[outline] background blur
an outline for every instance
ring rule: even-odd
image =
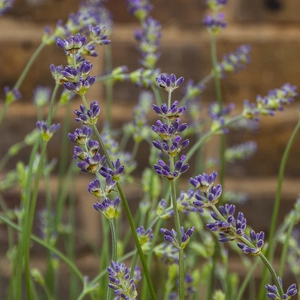
[[[225,54],[235,50],[241,44],[250,44],[252,61],[245,69],[222,80],[223,99],[225,103],[236,102],[236,112],[240,112],[244,99],[254,102],[258,94],[265,96],[270,89],[281,87],[286,82],[300,86],[300,0],[230,0],[224,11],[228,26],[217,38],[219,59]],[[253,134],[234,134],[227,137],[228,146],[251,139],[257,141],[258,151],[252,159],[242,164],[227,166],[226,187],[231,189],[248,193],[249,201],[245,204],[248,222],[254,226],[256,231],[265,230],[267,233],[275,195],[277,175],[282,154],[299,115],[299,99],[287,108],[284,113],[276,113],[276,117],[266,117],[261,119],[259,131]],[[151,15],[161,23],[163,30],[161,42],[161,57],[157,65],[163,72],[175,74],[198,82],[211,71],[210,46],[209,35],[201,23],[207,10],[202,0],[153,0],[154,9]],[[29,58],[40,43],[44,28],[48,25],[54,27],[58,19],[66,20],[70,12],[77,12],[79,0],[16,0],[13,10],[0,18],[0,91],[7,85],[12,87],[17,80]],[[23,98],[11,106],[0,129],[0,156],[4,155],[8,148],[33,129],[36,121],[36,111],[32,104],[33,89],[38,85],[54,87],[54,83],[49,70],[50,64],[61,65],[66,63],[63,51],[54,45],[46,48],[33,66],[29,75],[20,89]],[[134,38],[134,30],[140,26],[137,20],[128,14],[124,0],[109,0],[106,4],[112,14],[114,22],[112,39],[113,67],[125,65],[132,71],[140,67],[138,63],[139,54],[136,49],[137,44]],[[92,240],[100,240],[98,227],[99,215],[92,210],[93,196],[89,195],[86,188],[90,178],[83,176],[77,187],[78,228]],[[281,208],[280,220],[291,209],[300,189],[300,136],[294,145],[287,163],[286,177],[282,193],[284,204]],[[123,123],[131,119],[132,107],[136,104],[140,89],[128,83],[117,83],[114,90],[114,128],[119,127]],[[87,96],[89,101],[96,100],[100,101],[101,111],[99,124],[105,118],[104,95],[104,88],[98,85]],[[55,157],[60,156],[61,131],[49,144],[49,155]],[[200,98],[203,103],[214,101],[214,88],[211,81]],[[103,72],[104,53],[101,48],[99,58],[91,60],[95,66],[93,70],[94,75]],[[15,207],[19,201],[18,194],[12,191],[4,196],[9,207]],[[5,253],[7,237],[3,226],[0,231],[0,256]],[[139,190],[133,185],[126,190],[131,201],[138,201]],[[146,151],[141,148],[138,155],[138,160],[141,165],[147,163]],[[26,149],[17,158],[26,161],[30,150]],[[65,116],[62,110],[55,119],[55,123]],[[17,160],[9,162],[7,169],[15,167]],[[0,92],[0,108],[3,106],[4,94]],[[78,108],[79,101],[75,99],[71,105]],[[71,158],[73,145],[69,145]],[[58,181],[54,175],[53,186]],[[212,145],[211,152],[216,151]]]

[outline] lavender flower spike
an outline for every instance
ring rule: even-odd
[[[209,187],[213,185],[215,181],[217,176],[217,172],[215,171],[209,175],[205,173],[201,174],[203,175],[198,175],[194,178],[192,178],[190,179],[190,183],[197,189],[198,189],[203,192],[206,192],[209,188]]]
[[[136,300],[138,294],[136,290],[136,285],[135,287],[134,278],[130,279],[130,273],[128,268],[123,263],[111,261],[110,266],[107,268],[109,281],[108,287],[114,290],[114,293],[117,298],[115,299]]]
[[[278,288],[274,285],[266,284],[265,287],[268,292],[267,295],[268,298],[273,299],[287,300],[296,295],[298,291],[297,292],[297,288],[296,284],[293,284],[289,286],[286,292],[281,297],[278,290]],[[282,281],[280,277],[278,277],[278,280],[282,288]]]
[[[52,124],[49,128],[45,121],[39,121],[36,123],[36,127],[40,130],[43,141],[48,142],[56,131],[60,128],[60,124]]]
[[[184,112],[186,110],[186,106],[178,107],[178,101],[175,101],[171,106],[169,110],[167,106],[165,103],[160,106],[154,105],[152,107],[155,112],[161,117],[165,119],[167,119],[171,121],[176,119],[180,117]]]
[[[223,21],[224,17],[224,15],[223,13],[219,13],[216,18],[209,15],[205,15],[207,16],[204,18],[203,24],[207,27],[208,31],[212,33],[213,34],[218,34],[221,30],[222,29],[226,27],[227,23]]]
[[[12,8],[12,7],[14,0],[0,0],[0,15],[2,15]]]
[[[85,95],[88,90],[90,87],[90,86],[94,84],[96,80],[96,76],[91,76],[93,77],[87,76],[86,78],[80,77],[80,78],[77,83],[69,82],[64,83],[64,87],[69,90],[79,95]]]

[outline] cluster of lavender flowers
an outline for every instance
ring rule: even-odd
[[[222,135],[228,133],[234,121],[258,121],[260,116],[273,116],[277,111],[281,111],[297,97],[296,87],[288,84],[273,90],[263,97],[258,95],[254,104],[245,99],[242,113],[237,117],[230,116],[234,109],[234,103],[224,107],[219,99],[208,107],[209,126],[200,121],[198,109],[190,109],[198,105],[195,100],[205,88],[205,83],[214,77],[217,81],[229,74],[243,69],[245,64],[250,62],[250,46],[242,45],[233,52],[223,56],[220,62],[215,61],[211,73],[202,81],[195,83],[191,80],[187,81],[181,101],[171,101],[172,93],[183,85],[184,79],[173,74],[162,74],[156,65],[160,56],[159,47],[161,36],[161,24],[149,15],[153,7],[148,0],[127,0],[128,11],[140,21],[141,28],[135,31],[135,38],[139,45],[137,49],[142,57],[138,60],[142,67],[130,73],[125,65],[112,70],[101,79],[91,75],[93,66],[85,57],[97,57],[96,46],[110,44],[109,36],[112,29],[111,17],[102,1],[85,0],[81,2],[79,11],[75,14],[71,14],[66,22],[59,20],[54,31],[46,27],[43,38],[43,45],[55,44],[64,51],[67,59],[67,66],[49,66],[57,88],[62,85],[65,89],[62,101],[68,102],[69,94],[79,95],[83,103],[74,112],[76,122],[81,125],[68,135],[69,140],[75,144],[73,156],[79,169],[94,176],[86,190],[98,199],[93,208],[109,220],[113,239],[112,244],[112,256],[109,266],[105,265],[108,276],[107,300],[111,298],[112,290],[116,299],[137,300],[137,283],[141,278],[141,273],[137,265],[139,257],[143,266],[147,283],[152,296],[151,285],[147,276],[147,265],[143,257],[144,253],[151,256],[152,252],[168,266],[168,278],[165,286],[168,298],[183,300],[185,296],[195,292],[196,279],[190,273],[187,254],[192,237],[201,233],[197,223],[186,217],[191,214],[200,218],[212,234],[217,233],[221,244],[234,242],[243,254],[260,257],[270,270],[272,268],[264,255],[265,235],[263,231],[257,232],[247,227],[247,221],[242,211],[236,212],[235,204],[221,203],[224,199],[222,183],[217,183],[217,172],[199,174],[189,179],[192,188],[176,196],[179,179],[190,169],[189,160],[191,152],[183,155],[191,141],[186,137],[191,133],[196,133],[197,137],[209,137],[217,134]],[[127,177],[136,165],[131,156],[119,150],[119,146],[108,126],[100,134],[97,127],[100,110],[98,101],[87,102],[86,95],[91,86],[105,77],[111,82],[127,80],[141,87],[165,90],[168,95],[167,103],[162,103],[162,97],[151,107],[159,118],[151,127],[152,133],[146,121],[146,115],[152,102],[152,96],[147,92],[141,93],[140,100],[133,113],[133,121],[123,131],[138,144],[143,140],[149,141],[159,152],[152,155],[150,161],[153,166],[152,175],[166,180],[170,185],[170,196],[166,193],[166,198],[152,203],[148,200],[144,207],[140,206],[142,214],[140,227],[135,228],[130,215],[126,212],[136,244],[136,250],[131,269],[117,259],[117,240],[113,222],[119,217],[121,200],[126,211],[129,208],[121,188],[122,178]],[[214,41],[216,36],[227,26],[221,11],[228,0],[206,0],[206,4],[211,10],[211,14],[205,16],[203,22]],[[297,294],[297,285],[292,283],[284,293],[281,277],[276,277],[275,270],[272,275],[276,285],[266,284],[265,288],[269,299],[289,299]],[[250,158],[256,150],[256,143],[248,142],[227,149],[224,153],[224,159],[231,163]],[[46,121],[39,120],[36,125],[44,147],[60,127],[60,124],[51,124],[53,108],[50,103],[50,113]],[[51,215],[42,214],[48,218],[42,221],[43,240],[48,240],[51,246],[57,242],[55,218]],[[162,235],[163,242],[158,245],[152,229],[156,222],[174,218],[174,228],[168,229],[156,224]],[[50,91],[46,88],[40,88],[35,91],[34,100],[35,105],[40,108],[48,104]],[[9,89],[5,87],[6,103],[11,103],[21,97],[18,88]],[[10,9],[13,1],[0,0],[0,15]],[[39,282],[43,281],[42,275],[35,272],[33,276]],[[147,195],[154,198],[160,197],[159,190],[156,196]],[[150,211],[150,205],[157,211]],[[159,188],[154,184],[151,188]]]

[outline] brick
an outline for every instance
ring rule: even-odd
[[[265,23],[269,22],[270,23],[299,23],[300,4],[298,0],[291,0],[287,1],[281,0],[267,0],[263,1],[259,0],[245,0],[241,1],[237,0],[234,0],[229,2],[228,12],[232,18],[232,20],[238,22]]]
[[[16,19],[20,20],[33,22],[45,24],[49,25],[54,24],[60,19],[64,20],[66,21],[70,13],[72,12],[76,13],[78,9],[79,0],[66,0],[62,1],[58,0],[26,0],[28,1],[20,0],[16,0],[13,7],[12,11],[9,12],[8,15]]]
[[[150,14],[154,18],[163,24],[167,26],[171,25],[181,27],[198,27],[201,23],[204,16],[205,9],[205,5],[204,1],[187,0],[183,1],[177,0],[168,0],[164,1],[156,0],[151,1],[151,3],[154,7]],[[126,5],[126,1],[108,1],[106,4],[107,8],[112,12],[113,19],[116,24],[127,24],[131,23],[139,24],[135,17],[132,16],[128,13]]]

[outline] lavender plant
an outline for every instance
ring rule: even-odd
[[[210,36],[212,68],[210,74],[198,82],[161,71],[157,66],[160,58],[159,46],[162,35],[160,23],[150,15],[153,5],[147,0],[127,0],[128,11],[141,23],[134,36],[138,45],[140,69],[130,71],[125,65],[113,69],[111,63],[112,22],[110,14],[101,0],[81,1],[78,12],[70,15],[66,23],[59,20],[54,31],[46,27],[41,43],[14,86],[5,88],[5,102],[0,114],[0,124],[11,104],[21,98],[20,88],[34,61],[44,47],[56,45],[65,54],[66,66],[51,64],[50,70],[54,83],[53,91],[48,87],[36,87],[33,102],[37,109],[36,128],[21,141],[12,146],[0,161],[0,171],[5,170],[6,163],[25,147],[31,147],[29,162],[18,162],[15,170],[8,171],[0,182],[0,221],[6,224],[9,239],[7,257],[11,265],[11,277],[7,290],[7,299],[22,299],[23,295],[28,299],[60,299],[59,273],[62,261],[68,266],[71,272],[69,283],[70,299],[211,299],[245,299],[245,290],[258,263],[263,265],[259,290],[250,289],[250,299],[289,299],[296,296],[299,282],[283,284],[285,261],[289,263],[296,278],[300,271],[294,265],[299,259],[298,245],[292,231],[299,220],[299,199],[281,226],[276,230],[284,172],[288,155],[300,127],[299,120],[287,144],[281,163],[273,215],[269,235],[247,223],[245,211],[237,211],[236,201],[241,208],[245,197],[228,190],[225,184],[226,163],[236,163],[250,158],[258,148],[253,140],[226,148],[226,135],[235,130],[257,130],[260,119],[280,112],[297,97],[296,87],[287,83],[263,96],[258,95],[254,103],[245,100],[240,113],[236,113],[234,104],[224,105],[222,97],[220,81],[230,73],[236,73],[250,63],[250,46],[242,45],[234,52],[227,54],[219,61],[216,53],[217,37],[227,26],[222,10],[228,0],[205,0],[211,12],[202,21]],[[74,183],[82,177],[90,180],[85,190],[96,198],[90,213],[98,213],[101,220],[101,247],[92,245],[99,262],[97,275],[91,280],[77,266],[75,245],[76,223],[75,194]],[[113,127],[112,113],[113,87],[118,80],[144,88],[133,111],[132,121],[117,129]],[[48,146],[56,132],[63,129],[62,154],[59,163],[59,181],[54,202],[51,195],[50,178],[56,164],[49,159]],[[107,120],[101,112],[99,100],[89,100],[90,87],[97,84],[105,84]],[[31,244],[40,244],[46,250],[44,271],[32,267]],[[210,165],[214,170],[208,171],[209,161],[202,154],[212,136],[219,136],[219,154]],[[229,269],[231,252],[238,254],[245,267],[245,279],[240,283],[237,275]],[[209,103],[205,109],[197,97],[205,91],[206,84],[213,79],[217,101]],[[105,74],[95,75],[89,57],[97,57],[100,46],[105,50]],[[134,180],[142,192],[141,200],[133,208],[124,189]],[[11,211],[7,206],[4,193],[17,186],[20,192],[20,206]],[[149,149],[148,166],[143,169],[136,161],[143,142]],[[82,102],[74,111],[73,119],[77,122],[77,128],[71,130],[70,104],[74,96]],[[273,265],[275,248],[279,242],[283,244],[279,271]],[[44,181],[46,192],[44,209],[38,213],[38,194]],[[62,125],[52,122],[63,105],[67,107],[66,120]],[[11,9],[12,1],[0,1],[0,15]],[[69,166],[67,146],[74,143],[73,156]],[[33,232],[36,217],[39,221],[40,238]],[[182,99],[174,100],[178,94],[182,91]]]

